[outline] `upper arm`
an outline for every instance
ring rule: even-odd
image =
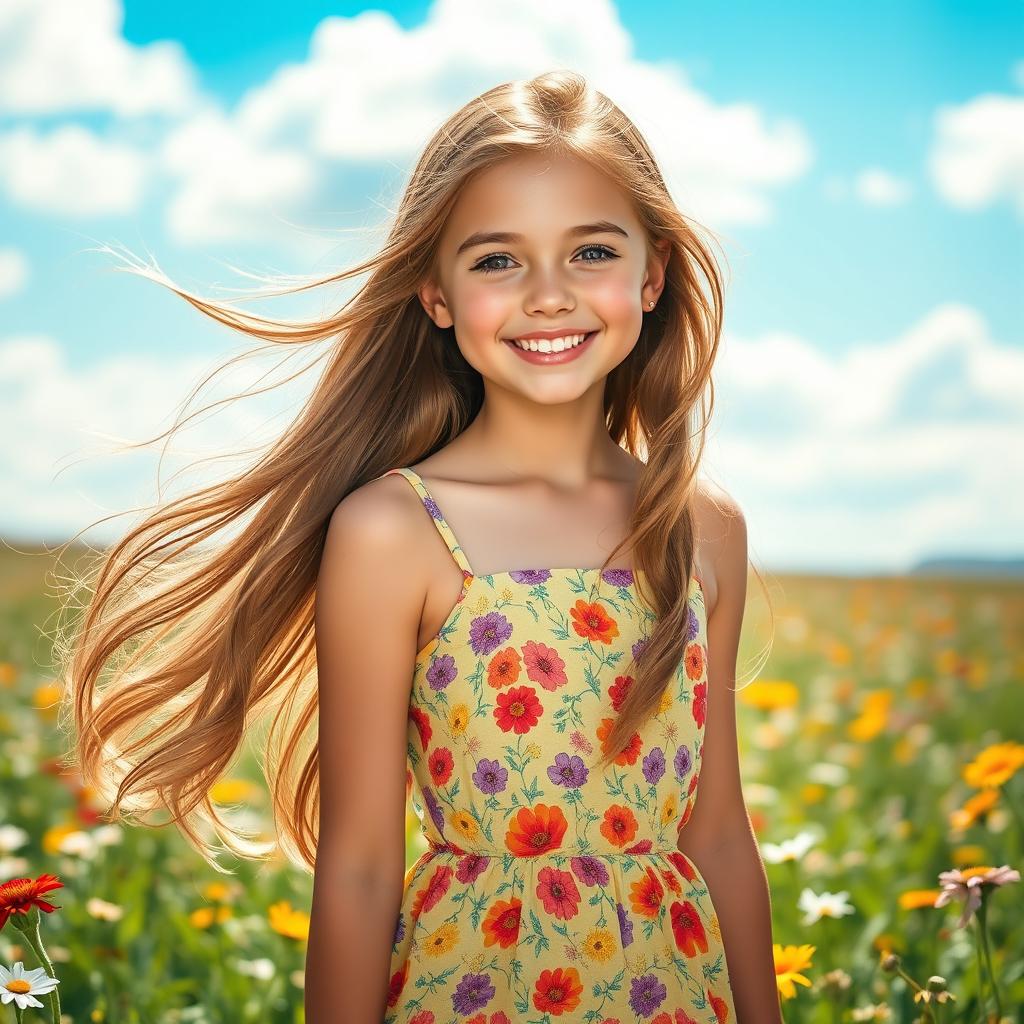
[[[708,535],[705,542],[717,585],[717,599],[707,624],[707,709],[697,795],[692,815],[679,834],[678,846],[682,852],[706,853],[724,841],[749,831],[750,824],[742,793],[737,736],[735,690],[738,649],[746,598],[748,549],[746,524],[741,509],[728,494],[718,489],[714,499],[706,502],[703,511]]]
[[[329,851],[330,864],[380,877],[382,872],[401,881],[405,863],[406,770],[408,706],[424,592],[407,505],[392,478],[384,477],[352,492],[336,507],[329,524],[317,582],[315,621],[318,680],[320,817],[318,851]]]

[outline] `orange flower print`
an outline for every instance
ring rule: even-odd
[[[567,829],[568,822],[559,805],[548,805],[538,803],[531,808],[522,806],[514,817],[505,837],[506,848],[513,854],[526,856],[537,855],[560,848]]]
[[[636,817],[628,806],[619,804],[613,804],[605,811],[599,831],[615,846],[621,848],[630,842],[636,835],[638,824]]]
[[[698,949],[701,953],[708,953],[708,940],[697,909],[692,902],[686,900],[681,903],[677,901],[673,902],[670,909],[670,915],[675,940],[679,949],[688,957],[696,957]]]
[[[525,643],[522,648],[528,678],[550,692],[567,683],[568,679],[565,670],[565,663],[556,650],[543,643],[531,640]]]
[[[675,873],[667,869],[660,869],[661,878],[666,887],[672,891],[675,895],[681,895],[682,889]]]
[[[627,745],[614,759],[613,763],[621,765],[630,765],[635,764],[643,748],[643,742],[638,732],[634,732]],[[598,728],[597,735],[601,743],[602,751],[608,752],[607,739],[610,734],[614,720],[610,718],[603,718]]]
[[[446,784],[451,775],[454,763],[453,756],[450,749],[443,747],[435,748],[428,760],[428,766],[434,783],[439,786]]]
[[[543,707],[534,690],[526,686],[520,686],[501,693],[497,696],[493,714],[500,728],[505,732],[512,731],[519,735],[525,734],[537,724],[543,712]]]
[[[583,989],[577,969],[570,967],[553,970],[543,970],[535,985],[533,1000],[534,1006],[538,1011],[558,1016],[577,1009]]]
[[[448,890],[454,872],[452,867],[446,865],[437,867],[427,885],[417,893],[412,906],[412,917],[417,920],[421,914],[430,910],[438,903]]]
[[[489,1015],[482,1012],[468,1019],[464,1024],[511,1024],[510,1018],[503,1012],[499,1010]],[[428,1021],[421,1022],[423,1024],[435,1024],[433,1013]],[[409,1024],[422,1024],[415,1016]]]
[[[578,912],[581,896],[572,873],[550,866],[546,866],[538,872],[538,882],[535,893],[541,898],[545,911],[555,917],[565,920],[575,917]]]
[[[521,658],[514,647],[508,647],[495,654],[488,665],[487,674],[488,685],[495,689],[500,689],[516,682],[519,678],[521,671]]]
[[[714,995],[709,988],[707,991],[707,997],[716,1015],[718,1024],[725,1024],[729,1019],[729,1008],[727,1002],[724,998]]]
[[[613,708],[616,712],[621,711],[625,698],[634,681],[633,677],[629,676],[617,676],[614,682],[609,688],[609,694]]]
[[[573,627],[578,635],[585,639],[608,643],[619,634],[617,623],[608,614],[599,602],[589,603],[579,598],[569,612],[573,620]]]
[[[630,890],[630,900],[634,911],[638,914],[653,919],[658,917],[664,895],[664,889],[648,865],[644,876],[641,880],[631,883]]]
[[[410,707],[409,714],[417,729],[422,750],[426,752],[432,733],[432,728],[430,724],[429,717],[421,708],[415,707]]]
[[[518,939],[521,917],[521,901],[514,897],[509,900],[496,899],[489,909],[482,923],[485,947],[496,943],[502,948],[506,948],[514,944]]]
[[[687,677],[692,680],[701,678],[704,672],[705,658],[705,650],[702,644],[695,642],[688,644],[684,652],[684,661]]]
[[[707,704],[707,682],[699,682],[694,687],[694,693],[692,707],[693,716],[698,728],[703,728],[706,720]]]

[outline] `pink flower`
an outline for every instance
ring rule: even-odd
[[[942,891],[935,900],[934,907],[941,907],[955,899],[964,902],[964,908],[958,923],[958,927],[965,927],[974,912],[981,904],[984,886],[993,888],[1020,881],[1020,872],[1005,865],[998,868],[976,867],[962,870],[958,869],[941,872],[938,877],[942,887]]]

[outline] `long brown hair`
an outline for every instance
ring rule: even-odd
[[[652,711],[684,654],[695,543],[692,498],[714,396],[711,374],[722,328],[723,290],[720,269],[696,225],[677,209],[646,141],[618,107],[577,73],[559,70],[492,88],[453,114],[434,134],[411,173],[383,246],[371,258],[342,271],[252,296],[296,293],[368,273],[368,279],[336,313],[306,322],[263,317],[183,290],[157,268],[129,263],[127,269],[170,288],[202,313],[272,347],[327,344],[326,363],[298,417],[241,473],[154,507],[103,554],[77,629],[58,649],[73,711],[77,764],[87,784],[147,825],[149,815],[165,809],[195,848],[219,871],[207,824],[239,856],[259,856],[278,845],[253,843],[241,827],[220,817],[208,791],[234,762],[250,723],[270,720],[263,763],[281,849],[296,865],[314,869],[319,825],[318,712],[314,634],[315,585],[329,518],[345,495],[393,468],[416,463],[451,442],[474,418],[484,398],[483,378],[462,357],[449,329],[439,329],[424,313],[416,292],[430,274],[436,243],[461,187],[470,176],[518,153],[568,154],[588,161],[612,177],[630,197],[650,240],[666,239],[671,248],[663,293],[629,356],[607,376],[604,403],[609,435],[645,463],[628,537],[607,558],[631,544],[635,566],[646,575],[657,622],[636,663],[636,679],[603,747],[602,767],[611,761]]]

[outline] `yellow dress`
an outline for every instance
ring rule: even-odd
[[[511,570],[478,577],[416,471],[396,468],[417,491],[465,577],[461,597],[438,632],[416,656],[409,712],[407,781],[429,847],[407,872],[391,958],[386,1024],[550,1024],[558,1020],[594,1024],[717,1024],[736,1021],[725,954],[708,886],[692,861],[679,851],[676,841],[696,801],[707,703],[706,615],[701,581],[691,579],[685,654],[656,714],[603,774],[590,770],[633,679],[622,673],[656,617],[635,589],[632,571],[571,568]]]

